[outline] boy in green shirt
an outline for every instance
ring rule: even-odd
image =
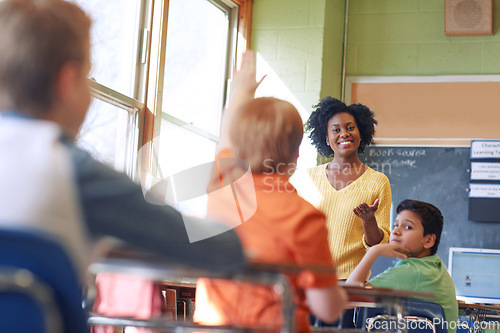
[[[380,256],[402,258],[397,264],[371,279],[366,284],[378,288],[388,288],[402,290],[432,292],[435,296],[426,300],[440,304],[444,310],[448,328],[448,332],[455,332],[458,319],[458,306],[455,293],[454,283],[441,259],[436,254],[443,227],[443,218],[439,209],[429,203],[408,199],[401,202],[397,208],[397,215],[390,238],[390,243],[372,246],[367,252],[360,263],[347,279],[346,283],[364,283],[375,260]]]

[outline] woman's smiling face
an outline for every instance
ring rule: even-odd
[[[350,114],[346,112],[336,113],[328,122],[327,135],[326,141],[333,151],[335,156],[347,156],[353,154],[357,154],[358,149],[361,142],[361,137],[355,118]]]

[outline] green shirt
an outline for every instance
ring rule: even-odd
[[[455,287],[453,281],[441,259],[436,255],[420,258],[410,258],[399,261],[394,267],[389,268],[367,282],[376,288],[387,288],[403,290],[434,293],[434,298],[422,298],[440,304],[444,309],[446,320],[449,323],[448,328],[448,332],[455,332],[458,319],[458,305],[455,293]],[[454,323],[449,322],[454,321]]]

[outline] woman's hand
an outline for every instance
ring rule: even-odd
[[[353,209],[354,214],[359,217],[365,222],[371,222],[375,221],[375,212],[377,211],[379,204],[379,199],[377,198],[373,204],[369,205],[365,203],[364,202],[359,205]]]
[[[379,199],[377,198],[371,206],[363,202],[359,205],[353,209],[355,215],[361,218],[363,227],[364,233],[365,242],[370,246],[380,243],[383,239],[384,235],[382,230],[378,226],[375,216],[375,212],[377,211],[379,204]]]

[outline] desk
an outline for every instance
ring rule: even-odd
[[[464,303],[459,301],[459,311],[462,310],[465,316],[469,317],[468,326],[470,333],[480,333],[487,326],[489,326],[489,319],[496,321],[495,329],[499,330],[500,318],[500,306],[487,305],[479,304],[470,304]]]
[[[391,289],[366,287],[362,284],[358,285],[340,283],[346,291],[348,296],[348,305],[351,307],[386,307],[393,310],[396,316],[398,325],[398,333],[403,333],[405,325],[400,325],[398,324],[404,322],[404,308],[402,302],[402,298],[421,297],[434,297],[433,293],[398,290]]]
[[[364,306],[365,307],[376,307],[389,301],[396,301],[403,297],[407,298],[410,297],[423,297],[430,298],[434,296],[433,293],[398,290],[383,288],[378,288],[366,287],[362,285],[347,284],[342,282],[338,282],[346,291],[349,297],[348,302],[349,306],[356,307]]]
[[[317,267],[301,267],[293,265],[251,264],[233,271],[217,272],[207,272],[176,265],[161,258],[149,256],[126,255],[107,259],[101,262],[92,264],[89,269],[93,275],[100,272],[115,272],[131,274],[138,274],[152,280],[162,281],[174,279],[173,283],[182,287],[193,286],[178,278],[194,278],[201,277],[225,279],[232,279],[249,282],[265,283],[274,285],[274,290],[279,293],[283,301],[283,325],[282,332],[294,332],[295,321],[292,289],[286,275],[294,275],[306,270],[318,272],[334,272],[333,268]],[[402,297],[432,297],[434,294],[399,290],[367,288],[363,286],[340,283],[347,293],[349,305],[353,307],[357,306],[376,307],[387,306],[393,309],[398,319],[402,321],[404,311],[401,300]],[[107,318],[100,316],[94,316],[89,320],[90,324],[100,325],[129,326],[134,326],[154,328],[174,328],[178,331],[199,331],[201,327],[190,327],[182,324],[165,321],[137,321],[120,318]]]
[[[237,281],[272,285],[274,291],[281,297],[283,304],[282,321],[283,325],[281,331],[282,333],[295,332],[295,322],[293,297],[293,289],[288,277],[280,272],[287,269],[292,269],[291,266],[277,267],[275,264],[273,269],[266,265],[249,265],[225,271],[211,271],[199,270],[180,265],[154,255],[134,253],[130,255],[119,255],[89,265],[89,271],[92,276],[102,272],[111,272],[138,275],[153,281],[172,281],[180,287],[194,287],[190,282],[185,282],[186,278],[191,279],[199,277],[217,279],[225,279]],[[204,327],[190,323],[175,322],[170,320],[136,320],[127,318],[107,317],[92,313],[88,321],[91,326],[113,326],[119,328],[130,326],[158,329],[162,331],[189,332],[249,332],[246,328],[224,327]],[[297,272],[302,270],[295,267]]]

